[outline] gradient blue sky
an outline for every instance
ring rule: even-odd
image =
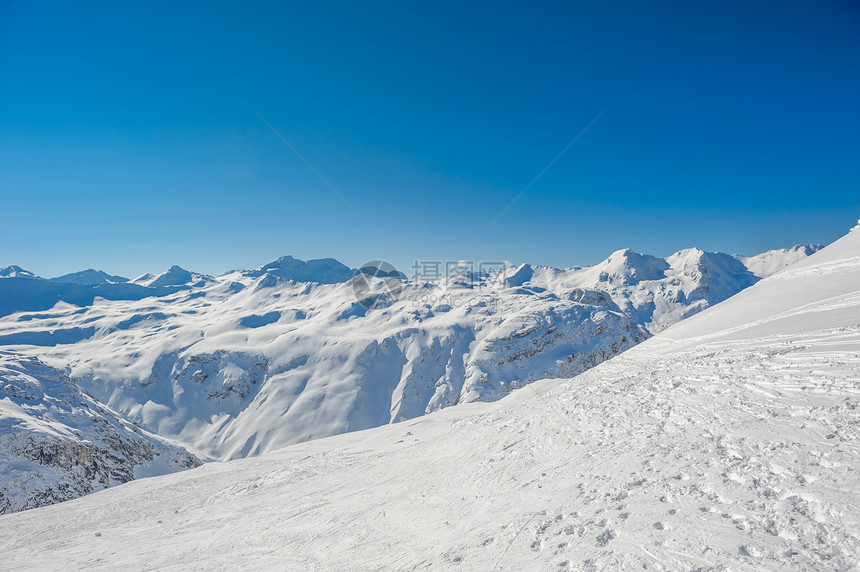
[[[622,246],[661,256],[689,246],[745,254],[801,243],[827,243],[844,234],[860,215],[860,7],[854,1],[790,2],[325,2],[0,2],[0,266],[15,263],[48,277],[91,266],[130,276],[176,264],[207,273],[257,266],[286,253],[303,259],[332,256],[352,266],[379,257],[406,268],[415,260],[505,260],[565,266],[595,263]],[[256,109],[386,238],[382,241],[259,119]],[[606,114],[483,235],[474,238],[604,108]]]

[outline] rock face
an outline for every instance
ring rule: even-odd
[[[83,392],[67,375],[35,358],[0,351],[0,514],[33,508],[71,499],[140,477],[162,474],[199,466],[201,461],[184,450],[142,430]]]
[[[65,368],[82,389],[144,429],[221,460],[255,455],[293,443],[410,419],[460,403],[497,400],[520,387],[542,378],[574,376],[636,345],[658,331],[745,288],[760,278],[738,257],[689,249],[664,259],[622,249],[596,266],[568,269],[523,265],[492,276],[469,273],[430,283],[406,281],[394,296],[381,297],[372,309],[358,302],[355,280],[360,279],[363,293],[371,293],[391,277],[355,272],[331,259],[305,262],[286,256],[252,271],[235,271],[210,280],[175,268],[162,275],[162,290],[135,284],[125,285],[152,292],[147,298],[125,300],[94,300],[81,307],[59,304],[46,312],[15,313],[0,319],[0,344]],[[770,270],[780,267],[779,260],[802,252],[773,253],[765,266]],[[140,282],[154,285],[154,275]]]

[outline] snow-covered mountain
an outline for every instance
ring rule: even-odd
[[[202,463],[184,450],[140,429],[84,393],[68,376],[33,357],[24,357],[0,351],[0,514],[47,505],[74,498],[140,477],[157,475],[198,466]]]
[[[55,282],[68,283],[72,283],[88,285],[120,283],[125,283],[130,279],[119,276],[111,275],[103,271],[90,268],[82,271],[67,274],[49,279]]]
[[[596,570],[600,569],[851,570],[860,560],[860,245],[860,229],[827,248],[572,379],[544,379],[495,403],[470,403],[402,423],[300,444],[254,458],[205,465],[192,471],[136,481],[76,501],[0,517],[0,550],[5,568],[199,569],[203,568]],[[304,295],[325,302],[336,288],[311,289]],[[256,287],[250,283],[242,292],[251,297]],[[545,272],[537,268],[528,281]]]
[[[253,271],[239,272],[246,277],[255,278],[268,275],[277,278],[299,282],[307,282],[325,284],[333,284],[347,281],[352,277],[355,271],[336,260],[331,258],[304,261],[296,259],[291,256],[283,256]]]
[[[50,309],[59,303],[71,304],[80,307],[92,306],[96,298],[111,300],[138,300],[153,296],[163,296],[181,289],[187,289],[205,283],[207,278],[193,273],[191,282],[166,285],[160,283],[143,285],[132,283],[119,276],[112,276],[102,271],[90,269],[51,279],[45,279],[16,265],[0,269],[0,316],[4,316],[17,312],[37,312]]]
[[[16,278],[39,279],[37,275],[18,266],[14,265],[11,265],[0,269],[0,278]]]
[[[755,256],[736,256],[736,258],[746,266],[748,270],[757,276],[764,277],[771,275],[787,265],[801,260],[821,249],[822,245],[797,245],[789,249],[778,249],[765,252]]]
[[[131,281],[132,283],[152,288],[168,286],[202,286],[211,281],[212,277],[186,270],[176,265],[174,265],[162,273],[158,274],[148,273],[138,277]]]
[[[0,318],[0,345],[65,369],[85,391],[147,430],[215,458],[226,459],[254,455],[294,443],[414,418],[459,403],[497,400],[517,388],[541,378],[576,375],[634,346],[665,326],[722,300],[759,279],[735,257],[689,249],[663,259],[626,251],[617,252],[596,266],[563,270],[527,265],[508,269],[499,276],[461,276],[451,281],[397,283],[397,296],[379,298],[376,310],[358,301],[390,287],[391,278],[360,274],[331,259],[303,262],[287,256],[252,271],[234,271],[216,278],[202,277],[175,267],[161,275],[122,286],[152,291],[152,296],[55,305],[50,311],[19,312]]]

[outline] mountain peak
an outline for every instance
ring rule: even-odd
[[[606,280],[611,280],[622,284],[631,285],[643,280],[659,280],[665,278],[665,271],[670,267],[664,259],[648,255],[638,253],[628,248],[625,248],[614,252],[605,260],[595,267]]]
[[[49,279],[52,281],[64,283],[73,283],[85,285],[92,285],[118,283],[124,283],[130,281],[126,277],[110,275],[103,271],[89,268],[88,269]]]
[[[16,265],[11,265],[4,268],[0,269],[0,278],[23,278],[40,279],[39,276]]]
[[[246,276],[257,277],[267,275],[286,280],[293,280],[299,282],[313,282],[327,284],[343,282],[350,279],[356,272],[333,258],[315,259],[305,261],[286,255],[268,263],[253,271],[246,272]]]
[[[173,265],[164,272],[158,275],[154,275],[150,273],[141,276],[132,281],[137,284],[150,287],[175,286],[179,286],[210,281],[212,278],[206,275],[201,274],[189,271],[177,265]]]

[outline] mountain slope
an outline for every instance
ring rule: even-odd
[[[844,570],[856,566],[860,556],[860,292],[860,230],[815,255],[573,379],[539,381],[501,401],[451,408],[414,421],[297,445],[261,457],[208,465],[193,471],[134,482],[72,502],[0,518],[0,544],[6,568],[63,566],[114,569],[245,567],[352,569],[458,568],[463,569],[765,569]]]
[[[0,514],[47,505],[74,498],[139,477],[157,475],[198,466],[201,462],[180,448],[142,431],[84,393],[66,375],[34,358],[27,358],[0,351]]]
[[[734,256],[745,265],[750,272],[761,278],[769,276],[777,272],[787,265],[797,262],[807,257],[821,249],[822,245],[797,245],[789,249],[779,249],[768,251],[758,255],[752,256]]]
[[[371,311],[356,300],[389,283],[366,274],[354,282],[353,271],[331,259],[304,262],[285,256],[254,271],[236,271],[205,281],[177,267],[168,271],[163,294],[132,300],[99,300],[84,308],[58,304],[50,312],[17,314],[0,319],[0,345],[69,369],[72,377],[88,392],[142,427],[215,458],[226,459],[258,454],[294,443],[414,418],[459,403],[497,400],[517,388],[542,378],[576,375],[648,338],[650,332],[698,311],[758,280],[733,257],[696,251],[664,260],[627,251],[619,251],[596,267],[566,270],[526,266],[508,270],[501,276],[460,276],[457,280],[398,284],[398,297]],[[159,279],[151,277],[141,282],[154,285]],[[138,283],[126,287],[147,289]]]

